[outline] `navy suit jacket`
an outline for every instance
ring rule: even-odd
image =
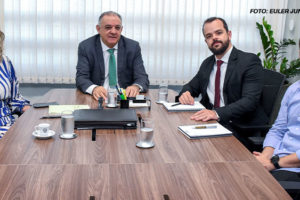
[[[260,125],[268,123],[268,118],[259,102],[263,86],[263,70],[260,59],[255,54],[243,52],[234,47],[229,58],[223,89],[223,93],[225,106],[214,109],[219,115],[221,122],[227,124],[231,123],[236,123],[248,125]],[[193,97],[198,97],[201,93],[202,95],[201,103],[208,109],[213,109],[213,105],[209,101],[207,93],[207,89],[211,72],[215,62],[215,56],[213,55],[203,61],[197,74],[190,82],[184,85],[180,95],[185,91],[189,91]]]
[[[78,51],[78,57],[76,79],[76,87],[85,93],[88,87],[94,84],[98,85],[103,86],[105,78],[105,68],[102,47],[100,40],[100,35],[98,34],[83,41],[79,44]],[[118,43],[117,69],[118,77],[118,82],[120,87],[125,88],[133,84],[138,84],[144,88],[142,92],[146,92],[148,90],[149,84],[148,76],[146,72],[144,67],[140,48],[139,43],[133,40],[121,36],[121,37]]]

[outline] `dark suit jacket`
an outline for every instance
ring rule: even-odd
[[[235,123],[253,125],[259,125],[268,123],[268,118],[263,109],[259,103],[260,98],[263,86],[263,70],[260,59],[255,54],[243,52],[234,47],[229,58],[223,89],[223,93],[225,106],[221,107],[215,109],[219,116],[222,123],[229,124],[230,122]],[[193,97],[198,97],[201,92],[202,95],[201,103],[208,109],[213,109],[213,105],[209,101],[207,93],[207,89],[211,72],[215,62],[215,56],[213,55],[204,60],[196,76],[188,83],[184,85],[180,95],[185,91],[189,91]]]
[[[78,51],[78,58],[76,78],[76,86],[83,92],[85,92],[87,88],[93,84],[100,85],[104,85],[105,75],[105,70],[103,54],[102,47],[100,40],[100,35],[98,34],[83,41],[79,44]],[[145,70],[143,63],[140,46],[136,41],[121,36],[121,37],[118,43],[117,69],[118,77],[118,82],[121,88],[125,88],[135,83],[141,85],[143,88],[143,92],[147,92],[149,84],[148,76]]]

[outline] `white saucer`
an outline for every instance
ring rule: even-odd
[[[49,130],[48,135],[42,135],[38,134],[35,130],[32,134],[32,135],[39,139],[48,139],[55,135],[55,131],[51,130]]]

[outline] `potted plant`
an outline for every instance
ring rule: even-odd
[[[285,56],[286,52],[285,50],[287,46],[292,45],[296,45],[295,41],[291,39],[283,39],[283,41],[277,42],[275,40],[273,36],[273,31],[271,25],[267,23],[264,16],[262,24],[256,22],[257,28],[258,29],[260,34],[263,47],[264,54],[263,63],[263,67],[274,71],[278,71],[277,70],[281,73],[286,75],[286,78],[290,78],[299,74],[300,74],[300,60],[299,58],[295,60],[294,60],[289,63],[287,58]],[[256,55],[261,56],[261,52]]]
[[[263,61],[263,67],[275,71],[277,71],[285,75],[287,79],[286,79],[285,83],[279,92],[278,99],[276,100],[273,113],[271,117],[274,122],[276,117],[279,110],[282,98],[290,84],[288,80],[300,74],[300,60],[299,58],[290,62],[288,60],[285,56],[286,52],[285,50],[287,46],[292,45],[296,45],[295,41],[291,39],[282,39],[284,41],[276,42],[273,36],[273,31],[271,25],[267,23],[264,16],[261,24],[256,21],[256,26],[259,31],[262,43],[264,56]],[[261,56],[261,52],[256,55]]]

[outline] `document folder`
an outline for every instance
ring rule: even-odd
[[[98,109],[81,109],[79,110],[75,110],[74,113],[75,128],[78,129],[136,129],[137,127],[137,116],[135,110],[129,109],[102,109],[104,110]]]
[[[232,132],[227,129],[220,124],[218,123],[214,123],[210,124],[206,124],[188,125],[179,126],[178,129],[181,132],[187,137],[190,139],[197,139],[207,137],[214,137],[227,136],[231,136],[232,134]]]

